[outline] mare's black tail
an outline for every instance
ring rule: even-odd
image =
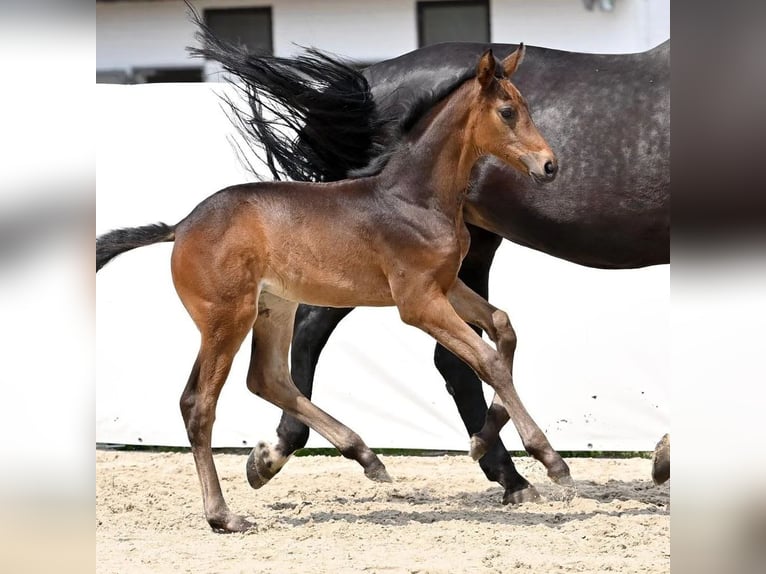
[[[360,169],[367,164],[377,146],[375,139],[378,126],[373,98],[366,78],[351,66],[311,48],[297,58],[283,58],[249,53],[246,48],[230,44],[216,37],[202,21],[194,9],[190,7],[191,16],[198,28],[196,36],[201,47],[189,48],[190,54],[219,62],[227,72],[240,80],[231,82],[245,97],[247,104],[244,110],[229,99],[224,99],[231,112],[230,116],[245,142],[253,149],[263,146],[267,153],[267,164],[276,180],[287,177],[297,181],[331,181],[344,178],[349,171]],[[296,135],[287,136],[284,129]]]
[[[98,272],[105,264],[118,255],[132,249],[157,243],[175,241],[175,226],[169,226],[163,223],[159,223],[140,227],[118,229],[103,234],[96,239],[96,271]]]

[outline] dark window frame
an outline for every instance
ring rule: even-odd
[[[204,68],[201,66],[141,66],[132,68],[130,76],[132,84],[169,83],[199,83],[204,82]],[[171,79],[167,79],[167,75],[175,76],[176,74],[181,77]]]
[[[487,13],[486,26],[487,42],[491,44],[491,9],[490,0],[418,0],[416,4],[417,30],[417,38],[418,48],[424,47],[424,38],[425,34],[424,27],[424,10],[430,6],[471,6],[482,5],[486,7]]]
[[[274,55],[274,29],[273,10],[271,5],[265,6],[248,6],[226,7],[214,7],[204,8],[202,16],[203,22],[208,26],[210,25],[208,19],[211,14],[225,14],[234,16],[247,14],[258,13],[267,14],[269,25],[269,51],[268,55]],[[231,40],[223,38],[228,41]]]
[[[199,83],[204,81],[204,67],[200,66],[141,66],[130,68],[96,69],[96,84],[132,85],[154,83]],[[181,77],[167,79],[166,74],[177,74]]]

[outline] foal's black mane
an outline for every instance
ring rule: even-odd
[[[253,151],[262,147],[267,150],[267,165],[276,180],[287,178],[297,181],[335,181],[349,177],[371,176],[379,173],[398,146],[402,138],[433,105],[447,96],[473,74],[473,68],[467,68],[452,79],[415,95],[393,93],[387,97],[396,99],[396,112],[383,113],[376,107],[367,77],[350,64],[315,49],[306,49],[305,53],[293,59],[253,54],[243,46],[236,46],[217,37],[201,20],[198,14],[190,7],[191,17],[198,29],[196,37],[201,47],[188,48],[190,54],[218,62],[233,78],[228,79],[244,97],[247,107],[240,107],[227,97],[223,98],[230,112],[230,116],[241,137]],[[258,178],[257,170],[248,162],[246,168]],[[297,135],[285,138],[285,130]]]

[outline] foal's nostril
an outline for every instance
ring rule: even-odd
[[[557,170],[557,166],[551,161],[547,161],[544,166],[544,170],[546,175],[551,176],[555,174]]]

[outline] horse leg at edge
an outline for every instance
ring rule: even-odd
[[[288,356],[297,304],[265,293],[261,298],[260,313],[253,330],[253,352],[246,382],[250,391],[275,405],[318,432],[337,448],[344,457],[356,460],[364,469],[365,475],[372,480],[386,482],[391,480],[383,464],[376,455],[364,442],[360,436],[320,409],[304,396],[294,384],[290,375],[288,364]],[[277,465],[284,464],[283,460],[272,460],[268,452],[264,455],[263,450],[256,446],[248,459],[246,467],[248,480],[255,489],[261,486],[271,477],[262,476],[263,468],[272,476],[278,471]]]
[[[291,354],[291,371],[294,384],[305,397],[311,400],[314,375],[319,356],[331,334],[340,321],[354,309],[342,308],[318,307],[300,304],[296,313]],[[287,413],[283,412],[277,431],[278,441],[274,446],[265,441],[259,441],[251,452],[248,462],[248,474],[251,486],[257,489],[264,485],[280,471],[295,451],[305,446],[309,436],[309,426]]]
[[[454,400],[461,418],[470,437],[479,432],[484,426],[488,410],[481,381],[470,367],[441,345],[437,344],[434,355],[435,366],[445,380],[447,389]],[[488,446],[485,453],[479,460],[479,465],[487,478],[502,485],[504,489],[502,504],[529,502],[539,499],[539,494],[517,470],[502,440],[498,438],[494,443]],[[461,280],[483,298],[487,299],[489,274],[494,255],[502,240],[499,236],[468,224],[471,237],[470,248],[462,263],[459,274]],[[481,335],[479,327],[473,327],[477,334]],[[502,413],[507,416],[505,409],[501,407]]]
[[[660,485],[665,483],[670,477],[670,437],[667,432],[657,444],[653,453],[652,462],[652,478],[655,485]]]

